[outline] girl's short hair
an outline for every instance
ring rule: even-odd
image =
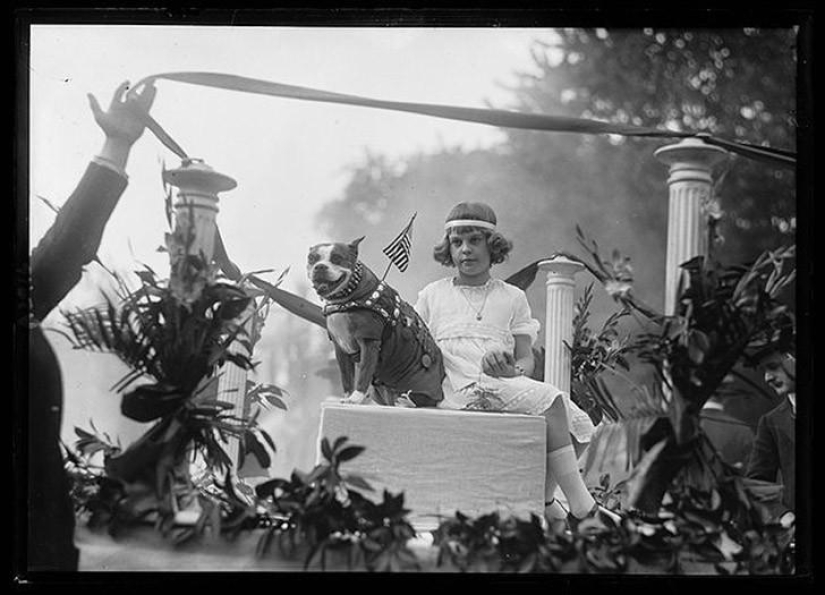
[[[513,242],[504,237],[500,232],[472,226],[463,226],[450,229],[452,232],[460,234],[478,231],[482,233],[485,237],[491,260],[491,264],[498,264],[505,261],[513,247]],[[436,261],[445,266],[454,267],[455,263],[453,262],[450,249],[449,231],[440,243],[433,248],[433,256]]]

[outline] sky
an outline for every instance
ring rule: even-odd
[[[77,183],[91,157],[99,151],[104,137],[91,115],[86,94],[91,92],[105,106],[120,81],[136,82],[148,75],[179,71],[205,71],[225,73],[379,99],[476,107],[506,107],[509,97],[506,85],[515,83],[515,72],[531,71],[530,41],[552,37],[549,29],[471,28],[353,28],[76,25],[33,25],[31,31],[30,78],[30,242],[33,247],[53,221],[53,213],[37,196],[60,206]],[[188,153],[238,181],[237,188],[220,196],[218,220],[229,254],[243,271],[275,269],[272,277],[289,266],[283,287],[291,290],[302,277],[307,246],[327,240],[313,223],[313,216],[324,203],[341,197],[351,168],[363,161],[367,152],[396,157],[445,147],[488,147],[502,139],[499,128],[381,110],[253,95],[160,80],[151,115]],[[167,227],[163,211],[162,166],[177,167],[181,161],[147,131],[133,148],[127,168],[130,183],[107,227],[98,255],[108,267],[132,271],[144,262],[159,272],[168,270],[166,255],[157,252]],[[93,284],[86,280],[66,299],[64,306],[94,300]]]

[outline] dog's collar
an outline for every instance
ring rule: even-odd
[[[376,313],[386,322],[394,327],[401,319],[401,302],[399,294],[393,289],[380,281],[371,294],[347,301],[331,303],[326,303],[323,308],[324,317],[335,313],[344,312],[355,309],[368,309]]]
[[[361,281],[363,273],[363,266],[360,261],[356,261],[351,277],[345,286],[331,294],[324,297],[324,301],[337,300],[344,298],[351,294],[356,288]]]

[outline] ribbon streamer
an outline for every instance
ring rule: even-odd
[[[453,120],[472,122],[500,127],[543,131],[591,134],[614,134],[624,136],[658,138],[700,138],[708,144],[717,146],[752,159],[785,165],[796,165],[795,153],[767,147],[761,147],[717,138],[705,133],[682,132],[630,126],[580,118],[524,113],[493,109],[485,109],[381,100],[336,93],[227,74],[204,72],[177,72],[153,75],[142,79],[136,86],[153,83],[157,80],[166,80],[235,91],[301,100],[342,104],[413,113]],[[250,276],[251,281],[277,303],[292,313],[318,326],[325,327],[325,321],[320,307],[301,297],[280,289],[255,276]],[[146,126],[165,146],[182,159],[187,157],[186,153],[156,121],[146,114],[145,118]],[[216,260],[229,278],[240,278],[240,270],[229,258],[219,232],[217,232]],[[507,279],[510,284],[530,286],[538,268],[534,263]]]
[[[761,147],[717,138],[705,133],[683,132],[631,126],[581,118],[526,113],[494,109],[469,108],[443,105],[389,101],[331,92],[228,74],[204,72],[175,72],[153,75],[142,79],[137,85],[148,84],[160,79],[242,92],[309,101],[343,104],[414,113],[447,119],[479,123],[498,127],[557,132],[566,132],[590,134],[611,134],[635,137],[666,138],[700,138],[709,144],[715,145],[752,159],[793,166],[797,161],[794,153],[769,147]],[[176,153],[181,148],[155,122],[155,128],[149,128],[157,135],[159,130],[164,138],[158,136],[159,140]]]

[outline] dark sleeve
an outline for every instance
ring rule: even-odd
[[[766,417],[762,416],[758,423],[756,435],[751,453],[746,475],[747,477],[776,483],[779,467],[779,459],[776,442],[773,430]]]
[[[91,163],[74,191],[59,212],[53,224],[32,252],[30,260],[33,314],[41,321],[66,295],[80,280],[84,266],[93,260],[99,247],[105,226],[127,184],[127,180],[111,169]]]

